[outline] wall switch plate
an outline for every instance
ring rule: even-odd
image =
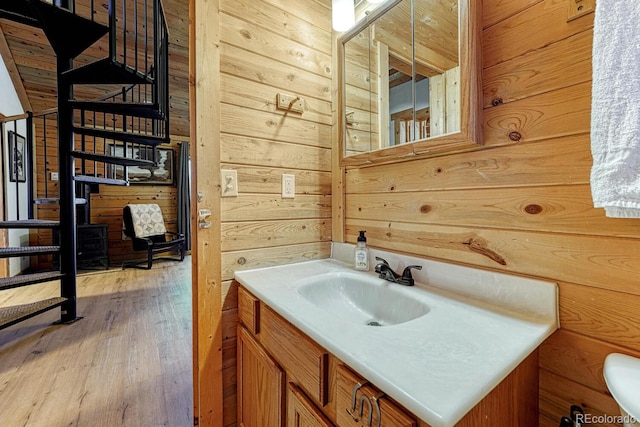
[[[237,197],[238,195],[237,170],[221,170],[221,197]]]
[[[58,172],[50,172],[50,180],[53,181],[58,181],[59,177],[58,176]]]
[[[282,174],[282,198],[295,198],[295,175],[291,174]]]
[[[277,93],[276,98],[276,106],[278,109],[302,113],[304,112],[304,100],[298,96],[290,95],[281,93]]]

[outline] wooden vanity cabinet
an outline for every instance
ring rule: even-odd
[[[380,427],[430,427],[352,370],[254,296],[240,285],[238,291],[238,348],[237,353],[238,425],[246,427],[377,427],[378,413],[376,407],[380,409]],[[538,378],[537,351],[534,351],[459,422],[455,427],[498,426],[530,427],[537,426]],[[353,392],[358,383],[356,407],[353,407]],[[370,425],[368,421],[370,403],[372,412]],[[361,398],[364,406],[360,417]]]

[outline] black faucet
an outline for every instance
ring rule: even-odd
[[[414,280],[411,273],[411,269],[421,270],[423,266],[415,265],[411,265],[406,267],[401,275],[395,272],[389,265],[387,261],[382,258],[376,256],[375,259],[381,262],[375,266],[375,272],[379,274],[379,277],[391,282],[392,282],[407,286],[414,286]]]

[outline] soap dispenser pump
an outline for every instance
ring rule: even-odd
[[[354,251],[355,270],[368,271],[369,269],[369,250],[366,245],[366,239],[365,235],[366,231],[359,231],[359,235],[357,239],[357,245]]]

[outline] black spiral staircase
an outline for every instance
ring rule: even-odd
[[[101,185],[128,185],[126,170],[128,166],[155,167],[156,146],[169,142],[168,30],[160,0],[107,0],[106,5],[89,0],[56,0],[52,3],[40,0],[1,0],[0,17],[42,29],[56,54],[57,70],[57,109],[53,112],[28,114],[15,120],[27,120],[27,148],[39,152],[38,156],[27,155],[26,174],[33,179],[27,181],[28,212],[17,212],[11,220],[0,222],[0,229],[49,229],[58,236],[59,244],[0,248],[0,258],[51,255],[58,258],[51,271],[0,278],[0,291],[56,280],[60,280],[60,296],[13,307],[0,308],[0,330],[49,310],[60,307],[60,323],[70,323],[79,318],[77,313],[76,280],[77,273],[76,242],[77,206],[88,203],[91,188]],[[99,42],[108,47],[108,57],[88,63],[77,59],[88,49]],[[59,220],[38,219],[34,205],[57,204]],[[47,172],[57,160],[58,181],[52,186]],[[96,92],[104,94],[98,98],[82,99],[74,94]],[[38,174],[44,174],[44,185],[35,189],[33,183]],[[4,137],[10,124],[5,121],[2,131],[2,149],[4,154]],[[56,153],[46,152],[53,145]],[[51,134],[55,135],[55,145],[51,140]],[[15,179],[17,193],[19,179]]]

